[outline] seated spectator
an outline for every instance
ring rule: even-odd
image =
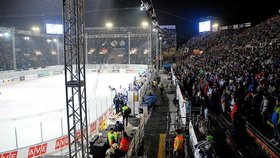
[[[106,152],[106,158],[119,158],[120,156],[120,152],[119,147],[117,143],[116,143],[112,144],[112,145]]]
[[[120,147],[119,148],[121,155],[121,156],[125,156],[129,149],[129,146],[132,138],[129,137],[125,131],[123,132],[123,136],[120,142]]]
[[[120,121],[116,121],[115,128],[114,130],[118,132],[120,132],[124,131],[124,126],[123,125]]]

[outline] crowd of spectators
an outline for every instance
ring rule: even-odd
[[[130,63],[135,64],[147,64],[148,60],[148,50],[147,52],[148,42],[147,35],[149,30],[141,27],[123,27],[112,29],[101,28],[87,29],[86,31],[88,35],[94,35],[94,38],[88,38],[88,52],[87,52],[89,64],[111,64],[129,64],[128,41],[128,37],[130,33]],[[15,30],[15,45],[14,49],[15,53],[15,58],[17,70],[26,70],[30,68],[34,68],[50,66],[64,63],[64,61],[62,37],[54,37],[43,34],[31,34],[21,33],[25,31],[19,31]],[[5,38],[1,32],[0,43],[0,71],[13,70],[14,68],[14,63],[12,39],[12,35]],[[107,36],[102,39],[101,36]]]
[[[13,67],[12,63],[9,61],[12,61],[12,57],[11,42],[9,39],[3,38],[0,37],[0,64],[1,62],[0,67],[0,71],[12,69]]]
[[[171,26],[166,25],[168,26],[163,25],[163,26],[159,27],[161,28],[162,42],[162,51],[166,52],[170,51],[175,50],[177,45],[176,36],[177,36],[176,31],[176,27],[171,25]]]
[[[26,70],[30,68],[34,68],[50,66],[58,64],[58,58],[57,53],[60,57],[60,62],[59,64],[63,63],[63,50],[62,39],[60,38],[49,37],[41,35],[36,35],[30,36],[23,34],[15,32],[14,42],[15,44],[13,48],[12,34],[6,37],[0,37],[0,63],[1,61],[0,67],[0,71],[13,70],[14,68],[14,59],[16,63],[17,70]],[[15,60],[13,54],[13,49],[15,53]]]
[[[230,114],[234,129],[238,130],[238,119],[243,115],[250,123],[263,129],[267,129],[267,121],[270,119],[276,104],[279,104],[280,90],[280,23],[280,15],[277,15],[264,22],[250,28],[237,30],[225,30],[212,33],[208,33],[197,36],[191,39],[181,50],[187,49],[191,52],[195,49],[203,50],[202,54],[183,53],[176,56],[178,62],[174,70],[180,86],[181,90],[184,94],[185,98],[191,98],[193,106],[201,106],[203,114],[207,114],[209,109],[213,112],[222,113],[226,115]]]
[[[129,46],[128,37],[112,37],[112,34],[111,34],[107,32],[106,34],[101,34],[103,35],[107,35],[111,37],[103,38],[100,37],[96,38],[88,38],[88,63],[91,64],[124,64],[128,64],[129,62],[129,57],[130,59],[130,63],[133,64],[147,64],[148,60],[147,43],[147,37],[130,37],[130,46]],[[129,49],[130,47],[130,58],[129,55]]]

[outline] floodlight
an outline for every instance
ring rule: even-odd
[[[108,28],[112,28],[113,26],[114,25],[110,22],[108,22],[104,25]]]
[[[36,26],[33,26],[31,29],[33,30],[31,31],[38,32],[40,31],[40,28]]]
[[[149,25],[147,21],[143,21],[142,24],[143,27],[147,27]]]
[[[10,35],[10,33],[6,32],[4,33],[4,37],[9,37]]]
[[[214,23],[212,26],[213,28],[217,28],[219,26],[218,23]]]

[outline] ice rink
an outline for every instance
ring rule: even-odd
[[[27,81],[0,86],[0,127],[1,131],[0,138],[0,152],[11,150],[28,146],[50,140],[61,136],[67,134],[66,107],[65,86],[64,81],[64,75],[58,75],[54,76],[48,77]],[[110,92],[109,85],[115,88],[119,91],[124,88],[127,88],[129,84],[133,82],[135,75],[138,79],[138,73],[88,73],[86,77],[87,87],[87,94],[88,116],[91,123],[95,120],[113,104],[113,99],[115,92]]]

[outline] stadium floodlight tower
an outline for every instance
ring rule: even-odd
[[[65,61],[64,65],[65,71],[66,96],[67,118],[68,128],[69,158],[89,158],[89,154],[87,116],[86,92],[85,55],[85,36],[84,29],[85,25],[84,6],[84,0],[63,0],[63,10],[64,32],[64,57]]]

